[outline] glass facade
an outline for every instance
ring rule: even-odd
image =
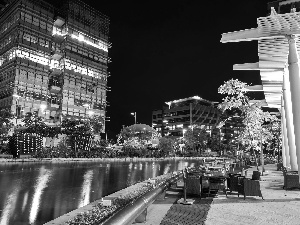
[[[18,116],[23,115],[28,112],[36,112],[50,122],[60,122],[62,117],[85,117],[92,114],[104,117],[107,104],[106,97],[109,58],[108,51],[110,44],[108,40],[109,26],[109,18],[96,10],[77,0],[70,0],[63,4],[59,10],[50,4],[40,0],[15,0],[6,5],[2,10],[0,16],[0,108],[9,108]]]

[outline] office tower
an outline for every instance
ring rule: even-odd
[[[108,70],[108,49],[110,45],[108,40],[109,28],[109,18],[81,1],[71,0],[65,2],[58,8],[41,0],[11,0],[0,10],[0,108],[9,108],[18,117],[30,112],[36,112],[50,123],[59,123],[64,117],[85,117],[93,115],[102,116],[105,120],[107,103],[106,98]]]

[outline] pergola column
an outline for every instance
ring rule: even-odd
[[[298,55],[296,43],[294,35],[289,35],[288,37],[287,35],[289,46],[288,62],[290,89],[291,93],[292,109],[292,114],[294,125],[294,134],[296,138],[295,138],[297,165],[298,175],[300,172],[298,169],[298,165],[300,165],[300,79],[299,74]],[[290,154],[291,165],[292,164],[292,160],[294,160],[294,156]],[[287,112],[286,111],[287,116],[292,115]],[[293,164],[292,167],[293,169]]]
[[[282,158],[283,166],[286,167],[290,167],[290,163],[289,150],[288,141],[287,132],[286,121],[283,98],[282,96],[281,115],[281,121],[282,139]]]
[[[298,169],[297,159],[296,150],[295,139],[294,126],[293,119],[292,106],[291,95],[289,77],[289,72],[285,70],[283,77],[283,98],[285,118],[287,134],[287,141],[289,152],[289,160],[292,172],[293,171],[297,171]]]

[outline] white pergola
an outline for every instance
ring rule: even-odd
[[[221,42],[224,43],[230,42],[251,41],[255,40],[258,41],[258,50],[259,62],[252,63],[238,64],[233,66],[233,70],[259,70],[262,82],[261,86],[250,87],[248,91],[256,91],[260,90],[264,91],[267,106],[273,108],[278,108],[281,113],[283,133],[283,141],[282,154],[284,166],[291,167],[291,170],[296,171],[300,174],[300,81],[298,60],[299,56],[298,52],[300,48],[300,13],[293,9],[291,13],[281,14],[277,14],[273,7],[270,16],[258,18],[257,21],[258,26],[257,28],[222,34]]]

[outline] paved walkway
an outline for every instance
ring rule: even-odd
[[[216,196],[203,198],[192,196],[187,196],[195,200],[194,205],[187,205],[177,204],[177,200],[182,197],[182,189],[174,187],[168,190],[165,199],[155,201],[148,209],[147,221],[142,224],[149,225],[199,225],[203,224],[208,225],[245,225],[243,224],[252,225],[278,225],[300,225],[300,189],[288,190],[282,190],[283,182],[283,176],[281,171],[276,171],[276,166],[273,164],[265,165],[266,171],[262,177],[260,183],[262,194],[265,200],[263,200],[259,197],[246,197],[245,201],[242,196],[238,197],[237,194],[231,194],[226,198],[225,193],[219,192]],[[247,178],[251,178],[252,174],[256,167],[248,168]]]

